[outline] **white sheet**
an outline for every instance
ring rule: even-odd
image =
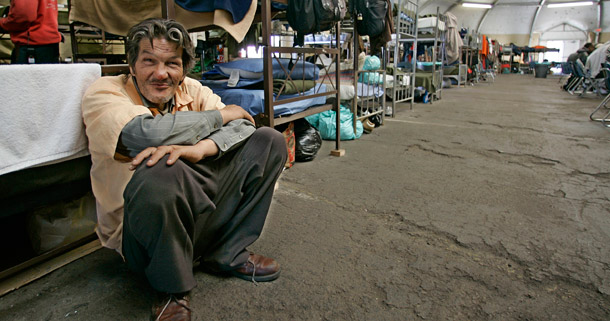
[[[426,17],[424,18],[418,18],[417,23],[418,28],[421,32],[422,30],[420,29],[431,28],[435,28],[438,21],[439,29],[440,30],[445,31],[446,29],[445,23],[441,20],[437,20],[437,17]]]
[[[81,98],[88,86],[101,75],[101,67],[97,64],[50,64],[46,65],[8,65],[0,66],[0,97],[2,97],[3,113],[0,128],[0,175],[27,168],[61,161],[88,155],[87,142],[81,112]]]

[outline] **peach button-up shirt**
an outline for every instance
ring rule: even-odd
[[[135,117],[144,114],[151,114],[150,110],[144,106],[140,97],[135,87],[131,76],[111,76],[100,78],[91,85],[84,94],[82,102],[82,111],[92,159],[91,182],[93,191],[96,201],[98,222],[96,232],[103,246],[122,252],[123,208],[124,204],[123,193],[126,186],[134,173],[128,169],[129,163],[117,161],[114,157],[119,137],[124,126]],[[175,97],[175,111],[197,111],[221,109],[225,107],[219,96],[215,95],[209,88],[203,86],[196,80],[187,77],[178,88]]]

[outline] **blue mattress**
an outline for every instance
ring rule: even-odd
[[[221,76],[228,79],[231,75],[235,71],[239,77],[239,81],[232,88],[238,88],[251,86],[254,84],[261,83],[264,79],[264,63],[262,58],[246,58],[224,63],[216,64],[213,70],[203,73],[202,78],[204,80],[213,82],[215,81],[210,79],[218,79],[217,76]],[[287,58],[275,59],[272,59],[272,67],[273,79],[287,79],[287,72],[290,73],[290,77],[293,79],[318,80],[319,76],[319,68],[314,64],[300,60],[298,62]],[[292,61],[295,65],[292,70],[289,66]],[[228,87],[225,81],[224,87]],[[206,82],[204,85],[208,85]]]
[[[213,85],[206,83],[204,85],[210,88],[216,94],[221,97],[222,102],[226,104],[233,104],[241,106],[253,116],[264,113],[264,90],[258,90],[235,88],[227,88],[221,84]],[[326,96],[316,97],[274,106],[274,111],[275,117],[282,115],[288,115],[300,112],[312,106],[326,104]],[[315,93],[321,93],[326,92],[326,85],[317,83],[315,87],[305,92],[305,95],[311,95]],[[298,93],[293,95],[281,95],[279,100],[291,98],[299,97]]]

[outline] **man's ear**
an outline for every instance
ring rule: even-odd
[[[131,66],[129,66],[130,74],[135,77],[135,72],[133,67]]]

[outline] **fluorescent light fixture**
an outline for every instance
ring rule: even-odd
[[[490,9],[493,7],[492,4],[478,3],[470,3],[466,2],[461,4],[463,7],[478,8]]]
[[[594,5],[593,4],[595,3],[591,1],[584,1],[582,2],[567,2],[555,3],[551,3],[547,4],[547,7],[550,8],[569,7],[584,6]]]

